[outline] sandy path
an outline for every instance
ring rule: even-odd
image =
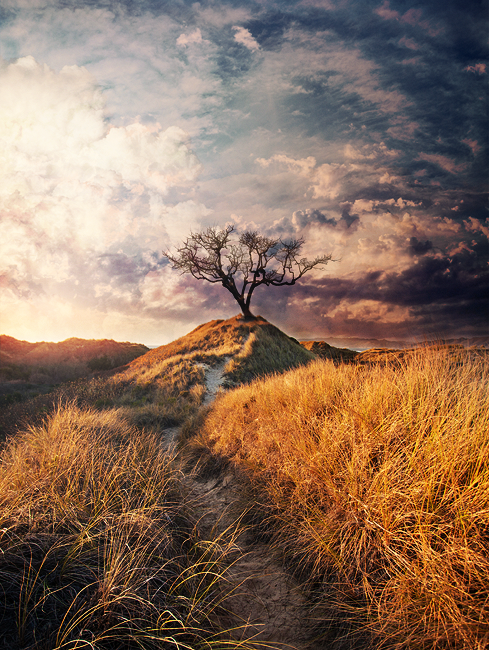
[[[225,576],[235,588],[235,594],[226,601],[226,607],[230,611],[229,620],[225,621],[227,626],[240,628],[236,632],[236,641],[251,640],[260,649],[268,648],[306,650],[320,650],[306,643],[305,616],[305,599],[299,587],[274,558],[266,544],[258,544],[247,531],[236,523],[232,505],[239,497],[240,485],[231,473],[225,475],[217,474],[207,481],[186,473],[185,480],[203,538],[238,530],[235,540],[235,552],[230,560],[234,562]],[[212,367],[205,364],[198,364],[205,369],[206,395],[203,403],[206,407],[214,400],[223,382],[223,374],[228,357],[218,365]],[[173,452],[178,429],[172,428],[164,431],[163,447]]]
[[[198,365],[205,370],[205,375],[206,393],[203,404],[205,406],[211,403],[215,398],[224,380],[223,376],[225,367],[231,357],[225,357],[222,362],[215,366],[210,366],[204,363]]]
[[[196,364],[205,370],[205,377],[206,393],[203,402],[203,406],[206,406],[214,400],[224,380],[223,376],[225,367],[230,357],[225,357],[217,366],[210,366],[204,363]],[[165,452],[170,452],[174,450],[176,445],[176,441],[179,429],[178,427],[167,427],[162,432],[162,439],[161,443],[162,447]]]
[[[231,473],[204,481],[192,478],[188,484],[195,502],[195,511],[198,516],[203,537],[236,529],[240,531],[235,540],[236,551],[232,559],[234,563],[226,575],[227,579],[236,589],[236,593],[225,602],[231,613],[227,622],[229,627],[239,626],[235,636],[237,641],[252,640],[257,648],[312,650],[312,646],[306,644],[305,613],[306,601],[299,587],[274,558],[266,544],[258,544],[245,529],[237,527],[232,511],[232,505],[239,497],[239,483]]]

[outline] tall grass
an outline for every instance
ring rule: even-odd
[[[190,360],[179,355],[147,366],[130,366],[114,374],[110,373],[90,379],[85,379],[62,385],[50,395],[44,395],[25,402],[0,409],[0,439],[12,435],[33,423],[40,424],[47,413],[53,412],[60,401],[75,403],[80,407],[100,409],[115,408],[123,409],[126,418],[139,427],[153,428],[156,432],[162,428],[176,426],[196,413],[202,403],[205,392],[204,379],[204,371]]]
[[[225,558],[234,545],[221,539],[202,542],[190,521],[180,474],[169,457],[161,452],[158,437],[130,426],[119,410],[82,410],[71,405],[60,407],[40,426],[32,427],[9,441],[3,451],[0,467],[0,643],[1,647],[27,649],[213,648],[238,647],[231,634],[222,631],[218,623],[225,590]]]
[[[348,648],[356,639],[362,648],[368,643],[378,648],[432,648],[482,649],[489,644],[489,381],[487,357],[461,350],[425,348],[389,364],[336,366],[330,361],[316,361],[306,367],[225,394],[216,403],[190,444],[231,460],[251,477],[250,488],[243,506],[266,528],[290,565],[306,580],[315,603],[313,616],[321,621],[318,630],[324,644],[335,642],[337,648]]]

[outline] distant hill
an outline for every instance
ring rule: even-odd
[[[53,385],[87,376],[94,372],[102,371],[124,365],[148,351],[147,345],[109,340],[88,340],[77,338],[71,338],[59,343],[43,342],[32,343],[4,335],[0,335],[0,404],[8,404],[47,390]]]
[[[399,340],[353,337],[328,337],[328,343],[331,347],[336,346],[341,349],[346,348],[355,351],[360,351],[384,348],[401,350],[416,347],[417,345],[438,344],[441,342],[452,345],[463,345],[463,347],[480,347],[489,348],[489,336],[478,336],[476,337],[462,337],[446,339],[425,339],[404,341]],[[303,340],[301,344],[317,342],[323,342],[325,341]]]
[[[340,348],[334,347],[324,341],[300,341],[301,345],[306,349],[310,351],[319,357],[329,359],[341,361],[354,361],[358,355],[358,352],[347,348]]]
[[[409,348],[414,346],[417,343],[413,341],[404,341],[385,339],[366,338],[354,337],[327,337],[328,342],[326,343],[331,347],[336,347],[336,349],[348,349],[352,351],[361,351],[376,348],[401,349]],[[326,341],[312,340],[301,340],[302,344],[315,342],[319,343],[323,343]]]
[[[104,340],[88,340],[77,338],[70,338],[59,343],[43,342],[32,343],[4,335],[0,335],[0,368],[10,364],[19,364],[32,367],[47,364],[82,362],[88,362],[96,358],[106,357],[114,361],[122,360],[125,364],[148,351],[149,347],[140,344],[103,339]]]

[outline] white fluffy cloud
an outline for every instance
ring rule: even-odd
[[[243,45],[252,51],[259,50],[259,45],[257,41],[253,37],[250,31],[242,27],[238,26],[233,26],[233,30],[235,31],[234,39],[239,43]]]
[[[191,44],[201,43],[203,39],[202,38],[201,30],[198,28],[189,34],[181,34],[176,41],[179,46],[185,47]]]
[[[263,167],[266,168],[274,164],[280,166],[284,166],[293,173],[308,180],[308,188],[312,193],[312,199],[323,198],[333,199],[337,197],[341,190],[343,179],[350,170],[351,166],[337,163],[317,165],[316,159],[311,156],[304,159],[294,159],[283,154],[277,154],[268,159],[257,158],[257,162]]]
[[[178,229],[194,228],[207,212],[204,206],[187,198],[165,202],[171,188],[186,187],[191,193],[191,185],[200,171],[200,163],[191,150],[187,134],[175,125],[163,130],[159,124],[145,125],[136,122],[123,127],[111,127],[105,115],[104,96],[89,72],[84,67],[66,66],[58,73],[28,56],[9,64],[3,62],[0,67],[0,203],[3,235],[0,242],[1,273],[7,302],[15,300],[15,296],[35,300],[43,293],[55,296],[63,283],[82,282],[84,291],[90,293],[90,277],[77,278],[83,264],[90,265],[96,275],[96,258],[108,250],[122,250],[126,241],[138,242],[132,250],[153,250],[157,252],[178,236]],[[115,291],[113,282],[104,289],[103,278],[97,292]]]
[[[177,127],[161,128],[158,124],[151,126],[134,123],[124,127],[111,127],[105,118],[103,95],[86,69],[75,66],[64,67],[58,74],[28,56],[10,64],[3,64],[0,73],[2,92],[0,99],[0,205],[11,218],[31,221],[53,238],[55,229],[65,233],[68,228],[74,240],[85,232],[93,246],[106,245],[113,239],[123,235],[120,222],[115,230],[109,225],[116,215],[125,222],[137,216],[127,214],[127,206],[119,208],[117,199],[121,192],[127,192],[134,206],[137,196],[150,193],[165,194],[170,187],[191,182],[200,171],[200,164],[190,148],[186,133]]]

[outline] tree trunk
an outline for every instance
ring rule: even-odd
[[[221,273],[221,278],[222,284],[233,296],[239,305],[243,314],[244,318],[247,320],[252,320],[256,317],[250,312],[249,305],[252,291],[254,287],[250,290],[246,300],[238,291],[236,287],[234,282],[234,278],[226,276],[224,273]]]
[[[253,320],[256,318],[255,317],[251,312],[248,306],[243,302],[239,302],[243,315],[246,320]]]

